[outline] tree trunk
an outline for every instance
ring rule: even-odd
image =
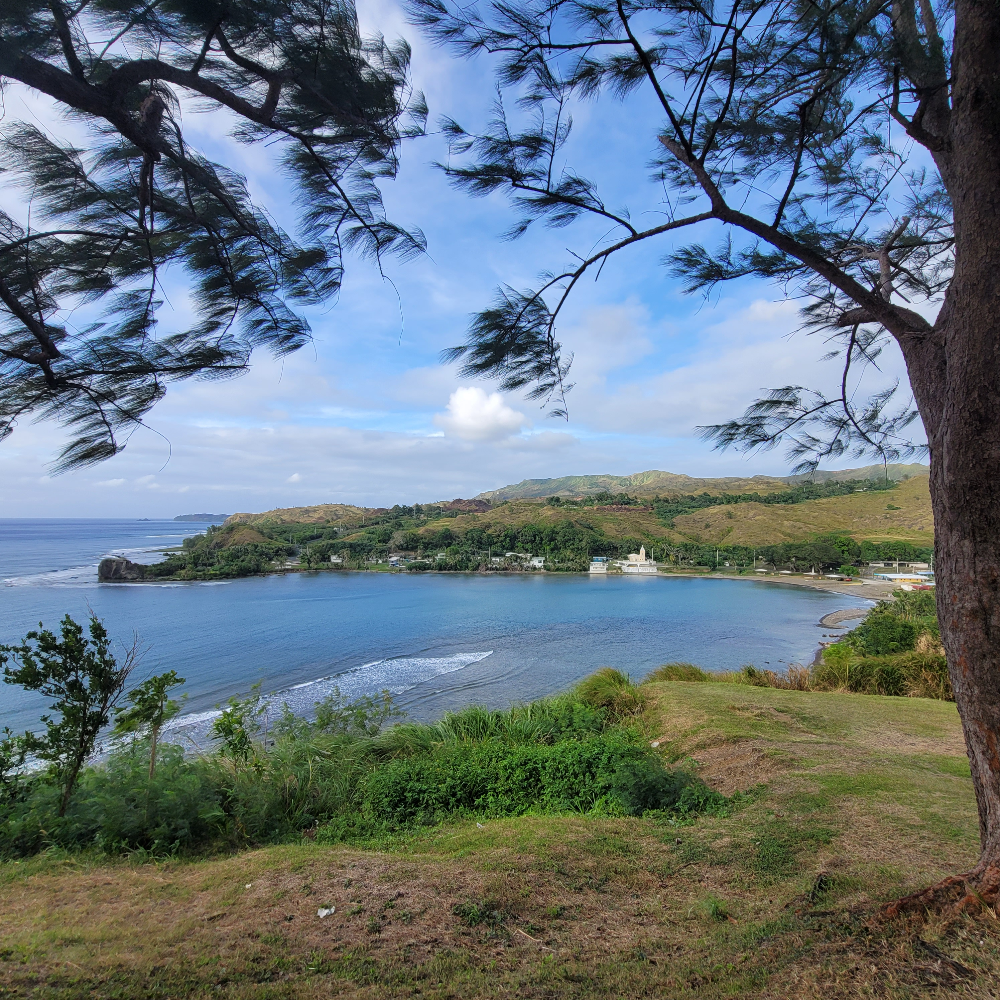
[[[82,762],[78,759],[71,767],[69,774],[66,777],[63,793],[60,800],[60,804],[58,812],[59,817],[64,817],[71,797]]]
[[[159,725],[152,724],[150,731],[151,740],[150,763],[148,776],[151,781],[154,778]]]
[[[981,879],[990,868],[1000,868],[1000,315],[1000,75],[997,71],[997,54],[1000,50],[1000,6],[988,0],[957,0],[949,161],[946,179],[954,210],[956,253],[955,274],[932,335],[900,339],[916,398],[927,432],[931,450],[931,492],[935,526],[935,562],[938,612],[953,688],[964,731],[978,807],[982,854],[973,875]]]

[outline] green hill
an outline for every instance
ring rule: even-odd
[[[771,492],[787,488],[787,483],[780,478],[767,476],[714,478],[696,478],[674,473],[652,470],[627,476],[598,475],[580,476],[569,476],[553,479],[524,480],[520,483],[479,494],[477,499],[485,499],[495,503],[505,500],[543,498],[554,496],[569,498],[593,496],[603,492],[627,492],[637,496],[649,496],[669,494],[683,494],[706,491],[712,493],[735,492]]]
[[[868,479],[882,479],[887,473],[890,480],[899,481],[928,474],[928,466],[917,463],[908,464],[890,463],[887,469],[880,464],[855,469],[836,471],[820,471],[794,476],[784,477],[784,481],[789,483],[842,481]]]
[[[880,465],[870,465],[863,468],[780,477],[769,476],[702,478],[654,470],[624,476],[602,475],[569,476],[551,479],[532,479],[479,494],[477,498],[495,503],[505,500],[543,498],[551,496],[570,497],[588,497],[604,492],[626,492],[638,496],[665,496],[706,492],[713,494],[726,493],[775,492],[803,482],[838,482],[884,478],[886,470]],[[928,474],[927,466],[916,464],[889,464],[888,473],[890,480],[900,481],[904,478]]]

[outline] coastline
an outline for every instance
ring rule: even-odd
[[[753,576],[734,574],[702,573],[679,571],[671,571],[657,576],[668,577],[674,576],[694,578],[739,580],[760,582],[775,585],[790,585],[857,597],[867,600],[878,601],[889,597],[897,589],[890,583],[873,582],[857,583],[850,583],[819,578],[766,576],[758,575]]]
[[[850,583],[819,578],[763,576],[758,575],[710,573],[678,570],[672,570],[643,577],[657,579],[678,578],[726,580],[805,588],[859,598],[875,602],[891,596],[895,589],[891,583],[857,582]],[[265,577],[291,575],[307,573],[375,573],[398,574],[407,572],[396,568],[382,567],[367,569],[331,569],[311,567],[287,566],[264,573],[250,574],[248,576]],[[558,572],[542,570],[523,571],[509,570],[494,572],[455,570],[422,570],[418,575],[436,575],[503,576],[522,575],[589,576],[585,571]],[[189,579],[173,576],[166,576],[153,579],[139,577],[98,580],[98,582],[115,585],[128,584],[199,583],[241,579],[248,577],[206,577]]]

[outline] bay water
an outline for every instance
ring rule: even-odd
[[[101,557],[115,553],[146,563],[206,526],[184,522],[64,519],[0,519],[0,644],[16,642],[40,622],[54,630],[65,613],[82,622],[93,609],[119,645],[138,635],[145,651],[138,677],[173,669],[186,679],[185,727],[202,732],[220,703],[259,682],[274,703],[304,713],[335,687],[350,697],[390,690],[411,718],[426,720],[471,703],[500,708],[560,691],[602,666],[614,666],[637,679],[664,662],[687,660],[709,670],[733,670],[748,662],[778,670],[792,662],[811,662],[823,632],[817,621],[838,608],[870,606],[863,598],[762,581],[663,577],[594,577],[572,574],[501,575],[351,572],[295,573],[208,583],[98,584],[96,567]],[[36,727],[46,702],[37,695],[0,683],[0,723],[18,731]]]

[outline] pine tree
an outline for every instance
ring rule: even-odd
[[[537,222],[558,228],[588,218],[603,226],[604,238],[526,291],[502,286],[494,303],[475,316],[466,342],[449,352],[468,375],[497,377],[504,389],[526,388],[565,415],[568,368],[556,335],[557,318],[576,285],[615,255],[652,243],[691,292],[745,276],[769,277],[805,300],[805,324],[831,338],[842,367],[841,390],[831,398],[800,385],[778,386],[740,418],[703,431],[719,445],[752,449],[785,443],[800,472],[841,456],[874,453],[886,462],[914,452],[909,430],[920,416],[927,436],[935,527],[938,610],[979,807],[981,858],[967,878],[989,899],[1000,889],[1000,569],[1000,347],[996,305],[1000,298],[1000,96],[1000,6],[980,0],[725,0],[717,5],[663,0],[512,0],[503,4],[409,0],[410,13],[436,40],[466,56],[488,56],[495,62],[499,95],[490,123],[478,133],[446,120],[453,153],[445,169],[456,185],[476,196],[505,190],[521,215],[507,235],[521,237]],[[620,119],[635,131],[647,129],[654,156],[650,209],[659,219],[606,205],[595,183],[568,164],[573,107],[604,94],[626,101],[641,88],[656,109],[652,117],[627,102]],[[891,337],[905,358],[916,406],[895,403],[891,388],[855,405],[851,396],[854,374],[875,362]]]
[[[407,45],[361,37],[351,0],[258,0],[246,4],[217,0],[96,0],[86,3],[10,0],[0,7],[0,86],[22,85],[42,94],[86,135],[76,146],[58,142],[33,122],[13,122],[0,127],[0,162],[6,188],[16,184],[23,193],[24,212],[0,215],[0,439],[11,433],[19,417],[49,417],[62,422],[72,435],[55,468],[86,466],[116,454],[172,381],[225,378],[241,374],[258,346],[280,355],[301,347],[310,337],[300,307],[332,298],[340,289],[347,250],[379,259],[388,252],[407,257],[423,251],[423,236],[394,225],[384,215],[378,182],[395,174],[401,140],[422,130],[423,99],[409,89]],[[302,208],[296,234],[290,235],[251,200],[245,181],[232,166],[209,161],[188,142],[182,118],[207,110],[220,129],[258,151],[275,150]],[[188,328],[157,331],[162,275],[169,269],[173,280],[184,279],[194,316]]]

